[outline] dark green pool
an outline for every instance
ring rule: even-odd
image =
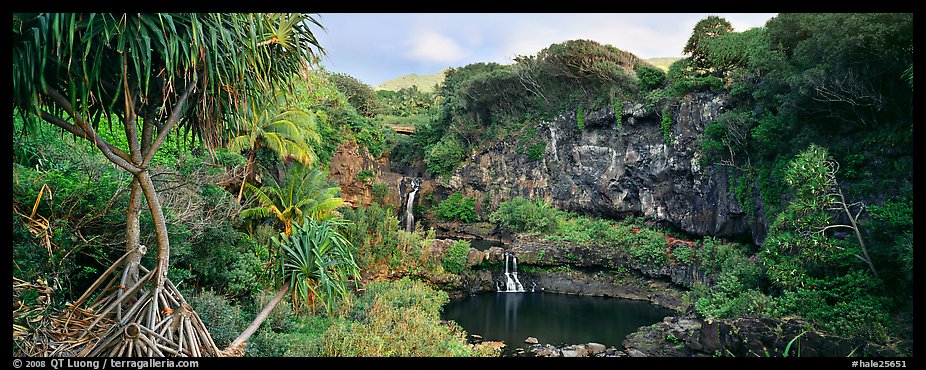
[[[476,249],[480,251],[485,251],[492,247],[500,247],[504,248],[504,244],[502,242],[482,239],[470,239],[471,247]]]
[[[469,333],[483,336],[485,340],[503,341],[511,348],[527,346],[523,341],[530,336],[537,338],[540,343],[557,345],[595,342],[620,348],[625,337],[642,326],[659,322],[666,316],[673,315],[673,311],[645,302],[617,298],[580,296],[539,292],[535,293],[483,293],[452,301],[445,306],[443,318],[456,321]]]

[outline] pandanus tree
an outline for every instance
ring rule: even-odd
[[[13,14],[13,103],[30,127],[44,121],[92,143],[108,160],[132,175],[126,221],[126,252],[75,303],[75,308],[84,304],[99,315],[84,331],[106,322],[112,323],[102,336],[79,355],[125,356],[178,355],[208,356],[220,354],[200,321],[167,277],[170,252],[166,223],[149,170],[152,159],[170,134],[181,130],[211,148],[222,144],[223,139],[238,129],[223,117],[241,107],[245,96],[285,89],[293,77],[308,68],[323,51],[310,27],[322,25],[309,14],[56,14]],[[147,248],[139,244],[142,196],[151,212],[157,243],[157,265],[149,270],[139,263]],[[123,127],[128,145],[121,147],[103,139],[97,132],[100,122],[116,122]]]
[[[340,231],[345,221],[339,218],[328,218],[320,220],[306,214],[296,222],[290,232],[283,232],[273,238],[276,256],[272,264],[275,278],[280,286],[279,291],[254,319],[247,329],[228,345],[226,351],[241,353],[247,340],[259,327],[277,305],[281,302],[288,292],[292,292],[292,305],[298,311],[304,308],[313,309],[319,303],[330,313],[337,301],[346,301],[351,295],[348,284],[352,281],[356,284],[360,281],[359,269],[351,252],[352,246]]]
[[[320,138],[315,125],[315,115],[296,108],[287,108],[285,98],[281,93],[273,96],[260,96],[249,100],[244,109],[234,114],[232,119],[236,120],[241,126],[239,134],[228,142],[228,149],[235,151],[249,150],[249,157],[244,176],[238,195],[238,201],[241,202],[245,187],[248,181],[253,175],[257,152],[261,148],[266,147],[278,154],[281,160],[291,158],[305,165],[312,165],[317,158],[311,144],[320,142]]]

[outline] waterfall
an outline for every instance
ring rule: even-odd
[[[497,283],[496,285],[499,292],[525,292],[523,287],[517,276],[517,257],[513,254],[509,252],[505,252],[505,278],[506,280],[504,290]],[[509,258],[512,262],[510,263],[513,267],[512,271],[509,271]]]
[[[417,178],[413,178],[409,182],[411,189],[411,191],[408,196],[406,204],[406,213],[405,211],[406,219],[406,231],[411,233],[414,229],[414,220],[413,207],[416,193],[420,188],[421,180]]]
[[[556,135],[553,122],[552,124],[551,122],[548,127],[549,127],[551,142],[550,148],[552,149],[553,156],[555,161],[559,161],[557,152],[557,148]]]

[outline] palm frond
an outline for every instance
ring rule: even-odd
[[[275,217],[274,212],[267,208],[260,207],[256,208],[250,208],[242,210],[239,215],[242,219],[257,219],[270,218]]]
[[[250,135],[245,134],[237,136],[230,140],[226,146],[226,148],[235,153],[239,153],[247,149],[253,149],[256,139],[256,138]]]

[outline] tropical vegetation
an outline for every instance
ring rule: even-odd
[[[316,63],[325,52],[315,35],[324,28],[316,15],[299,13],[217,14],[14,13],[13,19],[13,197],[14,355],[43,356],[59,345],[94,355],[189,356],[496,356],[498,352],[470,344],[462,327],[441,320],[441,310],[464,279],[498,266],[475,259],[469,241],[439,242],[434,226],[482,229],[531,238],[562,248],[583,245],[639,268],[683,264],[710,277],[686,290],[692,313],[711,320],[756,315],[774,318],[800,317],[816,330],[870,343],[896,345],[913,300],[913,14],[779,14],[761,27],[737,31],[724,17],[708,16],[695,25],[681,57],[663,69],[616,47],[591,40],[567,40],[516,58],[512,64],[478,63],[449,68],[426,86],[414,83],[377,90],[349,75],[330,72]],[[678,145],[686,98],[717,97],[725,108],[705,126],[694,146],[699,167],[724,176],[755,238],[747,241],[688,235],[637,214],[591,215],[557,209],[558,202],[490,189],[473,189],[457,175],[481,153],[508,145],[521,164],[549,166],[542,127],[557,116],[576,121],[566,135],[585,135],[601,127],[600,112],[614,112],[614,131],[620,136],[644,111],[667,147]],[[423,186],[410,211],[386,175],[383,164],[418,174],[450,191]],[[347,177],[335,180],[347,142],[366,163]],[[70,319],[102,341],[92,343],[49,321]],[[408,210],[417,216],[418,230],[406,231],[397,217]],[[350,188],[344,182],[359,182],[367,199],[348,203]],[[185,324],[164,337],[162,324],[182,315]]]

